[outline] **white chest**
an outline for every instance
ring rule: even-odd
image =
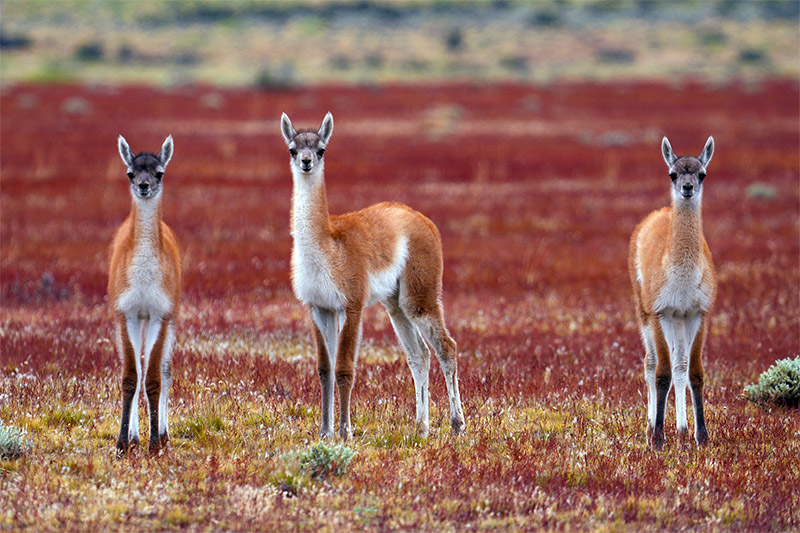
[[[292,251],[291,265],[292,269],[292,284],[295,295],[303,304],[332,309],[344,309],[345,297],[335,282],[327,259],[319,248],[310,243],[305,242],[296,236]]]
[[[682,314],[704,312],[708,310],[711,304],[711,296],[708,289],[702,285],[703,271],[699,265],[685,268],[668,268],[666,282],[659,292],[655,302],[655,313],[661,313],[668,311],[674,311]]]
[[[172,313],[172,302],[163,287],[163,276],[160,266],[159,258],[153,242],[143,239],[136,248],[128,270],[128,287],[121,295],[117,304],[118,310],[127,315],[135,314],[140,318],[162,317]]]

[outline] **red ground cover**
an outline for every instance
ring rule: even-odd
[[[644,83],[606,84],[323,87],[269,92],[198,87],[13,86],[0,93],[0,291],[3,327],[1,372],[26,366],[40,373],[116,375],[118,362],[102,339],[110,338],[111,324],[104,308],[108,243],[131,203],[124,168],[116,149],[116,136],[122,133],[135,151],[157,151],[167,133],[175,136],[175,154],[165,177],[164,217],[181,242],[184,256],[184,304],[178,337],[218,334],[269,342],[272,338],[308,339],[305,315],[291,294],[289,281],[291,177],[278,121],[282,111],[299,127],[318,127],[325,112],[332,111],[336,127],[325,159],[331,213],[350,211],[384,199],[405,202],[430,217],[441,230],[445,254],[444,301],[448,320],[460,350],[459,370],[466,417],[489,402],[541,405],[574,413],[573,436],[590,434],[577,403],[588,401],[641,414],[641,426],[615,429],[613,419],[603,418],[595,428],[636,444],[633,462],[645,461],[636,474],[592,478],[619,460],[594,456],[579,487],[557,468],[541,473],[553,439],[522,449],[509,440],[503,453],[515,455],[513,473],[499,461],[490,468],[452,472],[451,492],[480,485],[496,510],[525,508],[503,499],[501,487],[527,496],[537,486],[563,486],[567,496],[605,496],[621,504],[631,491],[668,495],[687,479],[657,482],[660,462],[644,446],[645,403],[641,345],[635,324],[626,265],[628,239],[635,224],[649,212],[668,203],[669,178],[658,147],[666,133],[678,155],[697,154],[710,133],[717,140],[703,198],[705,233],[717,268],[719,288],[706,349],[708,423],[713,446],[737,448],[748,439],[765,448],[765,456],[725,455],[723,462],[748,462],[735,481],[725,463],[707,470],[722,503],[730,493],[744,500],[744,527],[796,525],[796,466],[780,479],[758,470],[771,445],[780,451],[797,439],[797,415],[782,419],[745,405],[739,393],[774,361],[800,352],[800,179],[798,83],[778,80],[756,84]],[[299,404],[317,405],[318,387],[310,354],[300,366],[285,360],[243,359],[233,368],[225,357],[178,349],[175,365],[221,380],[248,379],[269,398],[290,397]],[[354,412],[380,410],[381,399],[394,398],[413,419],[411,380],[402,358],[391,362],[361,363],[354,393]],[[378,346],[394,343],[390,325],[381,309],[366,314],[365,339]],[[433,399],[447,397],[435,362],[431,388]],[[192,404],[186,382],[176,378],[172,397]],[[371,477],[375,486],[393,483],[376,469],[353,475]],[[687,505],[688,526],[711,511]],[[475,510],[449,517],[455,524],[472,522]],[[667,439],[675,440],[674,417],[669,409]],[[747,475],[770,483],[768,491],[746,481]],[[437,445],[419,453],[451,453]],[[537,440],[535,431],[516,437]]]

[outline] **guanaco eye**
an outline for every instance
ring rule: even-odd
[[[317,152],[318,157],[322,157],[323,155],[326,151],[324,148],[320,148]]]
[[[155,173],[155,177],[160,180],[163,176],[163,172],[159,172],[161,171]]]
[[[701,173],[698,173],[698,178],[701,182],[705,179],[706,175],[707,174],[703,172],[699,172]]]
[[[288,151],[292,157],[295,157],[297,154],[298,153],[296,149],[292,148],[291,147]]]
[[[678,176],[676,172],[670,172],[669,176],[673,182],[677,179]]]
[[[128,178],[132,180],[134,177],[134,173],[132,172],[127,172],[127,174]]]

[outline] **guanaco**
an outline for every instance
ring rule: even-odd
[[[703,396],[704,375],[702,353],[708,329],[708,315],[716,296],[716,280],[711,253],[703,235],[701,211],[702,192],[708,166],[714,151],[714,139],[709,137],[700,155],[677,157],[668,140],[665,136],[662,141],[662,154],[670,172],[672,205],[653,212],[635,228],[630,241],[629,272],[633,288],[637,317],[645,350],[645,377],[648,389],[648,418],[646,434],[650,445],[660,451],[664,446],[664,422],[667,396],[674,380],[677,429],[681,439],[687,434],[686,393],[687,381],[690,387],[694,410],[695,440],[702,447],[709,439],[704,417]]]
[[[318,130],[295,130],[288,116],[284,113],[281,120],[281,130],[289,150],[293,188],[291,214],[292,251],[291,260],[291,279],[295,296],[310,309],[317,354],[317,367],[321,384],[322,412],[320,432],[323,437],[333,437],[334,397],[334,377],[339,395],[340,416],[339,435],[344,440],[351,436],[350,399],[361,332],[362,309],[379,301],[385,307],[407,359],[414,380],[416,400],[416,431],[423,438],[429,433],[428,389],[430,351],[425,341],[433,347],[444,375],[449,399],[451,428],[455,434],[463,431],[464,422],[457,377],[457,346],[446,328],[441,300],[443,263],[440,235],[435,225],[425,216],[405,205],[391,202],[377,204],[358,211],[336,216],[329,216],[324,177],[324,157],[333,129],[333,116],[328,112]]]
[[[119,228],[112,242],[108,289],[110,308],[116,319],[116,344],[123,366],[121,387],[122,413],[117,448],[122,454],[139,444],[139,426],[138,403],[143,371],[150,424],[149,453],[157,453],[168,441],[168,393],[171,383],[171,354],[175,337],[173,322],[178,312],[181,282],[181,262],[178,245],[174,234],[162,219],[161,197],[163,175],[173,153],[173,138],[167,137],[158,154],[144,152],[134,155],[125,139],[120,135],[118,139],[119,154],[126,165],[132,199],[130,215]]]

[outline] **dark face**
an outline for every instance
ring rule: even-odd
[[[669,175],[673,185],[672,194],[675,199],[690,200],[701,195],[703,182],[706,176],[705,168],[697,158],[693,157],[681,157],[675,161],[669,170]]]
[[[158,157],[151,153],[143,152],[133,158],[132,163],[128,168],[127,175],[130,181],[132,193],[137,197],[144,199],[157,197],[161,190],[161,185],[164,169]]]
[[[295,136],[293,140],[289,145],[289,152],[291,156],[291,163],[304,173],[311,173],[316,167],[322,163],[322,159],[325,152],[325,148],[324,144],[316,132],[300,132]]]

